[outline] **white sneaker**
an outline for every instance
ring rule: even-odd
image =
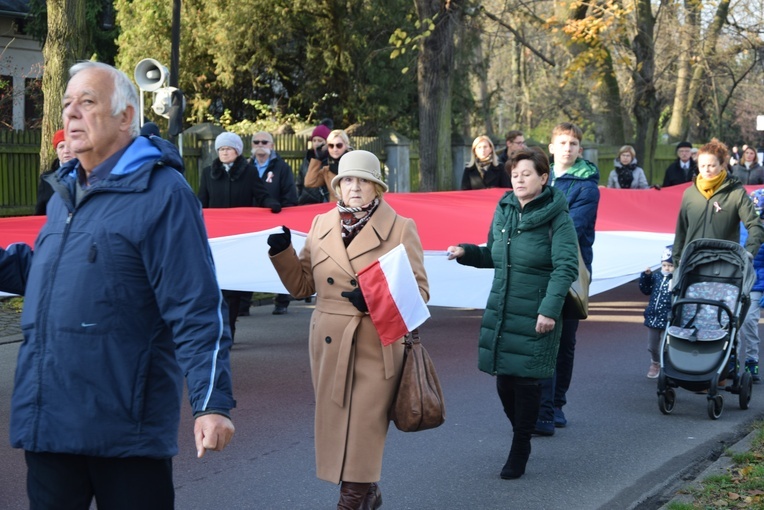
[[[653,379],[658,378],[660,371],[660,364],[657,362],[651,362],[651,364],[647,374],[647,378]]]

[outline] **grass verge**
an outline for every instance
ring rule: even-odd
[[[14,311],[18,313],[21,313],[23,306],[23,297],[10,297],[12,298],[0,299],[0,309]]]
[[[667,505],[668,510],[742,509],[764,509],[764,422],[760,421],[754,424],[755,434],[748,452],[731,454],[733,465],[726,474],[713,476],[707,478],[684,493],[693,499],[692,503],[681,502],[672,502]]]

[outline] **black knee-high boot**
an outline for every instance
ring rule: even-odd
[[[541,390],[537,380],[533,379],[515,378],[514,385],[515,402],[512,444],[508,459],[503,468],[500,475],[502,479],[516,479],[524,474],[526,465],[531,452],[531,439],[539,412]]]
[[[515,378],[511,376],[499,375],[496,378],[497,391],[505,413],[514,428],[515,404],[515,393],[513,381]]]

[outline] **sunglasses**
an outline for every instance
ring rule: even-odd
[[[331,144],[333,143],[328,143],[327,146],[331,149],[338,148],[336,149],[341,149],[345,146],[344,145],[343,143]]]
[[[270,141],[266,140],[252,140],[252,145],[266,145],[270,143]]]

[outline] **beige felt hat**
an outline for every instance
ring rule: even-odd
[[[346,177],[356,177],[368,180],[379,184],[383,187],[385,192],[389,189],[387,185],[382,179],[380,163],[378,159],[373,153],[362,150],[355,150],[347,153],[342,156],[339,162],[338,175],[334,177],[331,183],[331,188],[336,188],[339,184],[341,178]]]

